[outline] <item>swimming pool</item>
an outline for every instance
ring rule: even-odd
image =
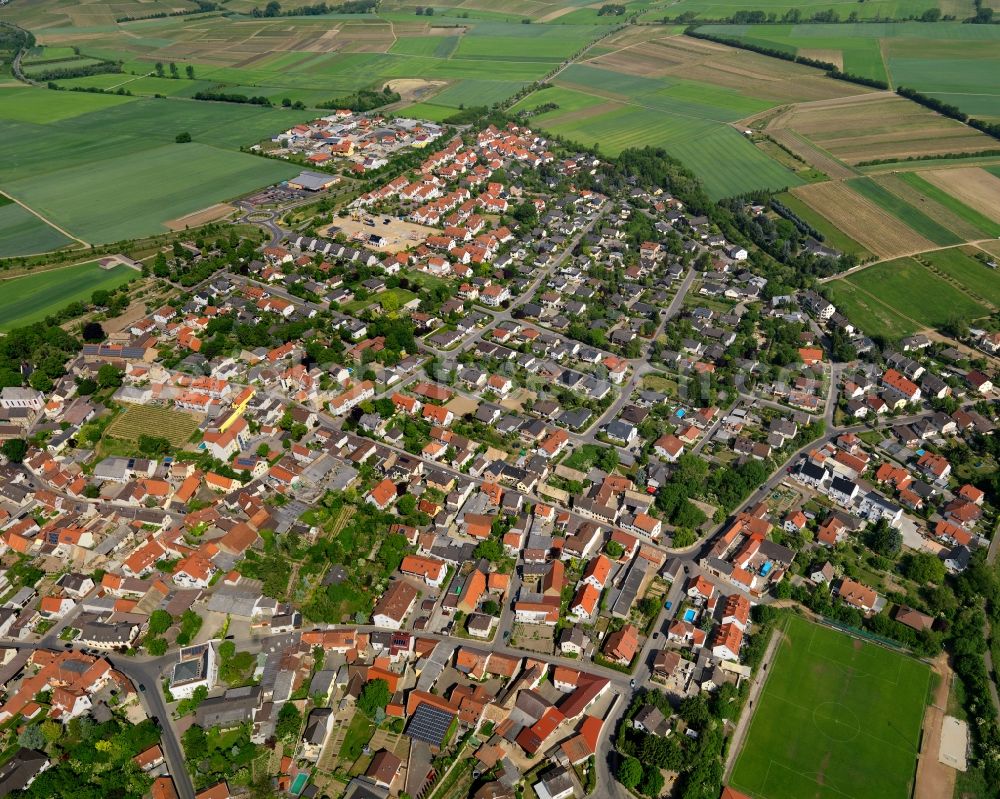
[[[684,611],[683,617],[684,622],[693,622],[697,616],[697,612],[694,608],[689,608]]]
[[[302,772],[296,776],[289,790],[292,795],[298,796],[304,788],[309,779],[309,774]]]

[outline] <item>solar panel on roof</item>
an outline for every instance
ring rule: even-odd
[[[434,707],[428,704],[420,704],[416,710],[405,732],[412,738],[436,746],[441,746],[452,722],[454,715],[440,708]]]

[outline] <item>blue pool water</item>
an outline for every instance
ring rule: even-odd
[[[697,615],[697,613],[694,609],[690,608],[685,611],[683,617],[684,621],[689,622],[693,622]]]
[[[763,564],[760,570],[760,575],[766,577],[768,573],[769,573],[773,566],[772,562],[768,561]]]
[[[290,793],[297,796],[301,793],[309,779],[309,775],[304,772],[297,775],[290,788]]]

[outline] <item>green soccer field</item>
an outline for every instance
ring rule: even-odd
[[[925,705],[930,685],[930,668],[916,660],[794,616],[789,617],[778,653],[753,716],[746,743],[737,760],[729,784],[757,799],[910,799]]]

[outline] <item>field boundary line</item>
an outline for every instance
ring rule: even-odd
[[[90,243],[78,237],[61,227],[15,197],[4,191],[0,190],[0,194],[21,207],[48,225],[61,233],[67,237],[87,247],[91,246]]]

